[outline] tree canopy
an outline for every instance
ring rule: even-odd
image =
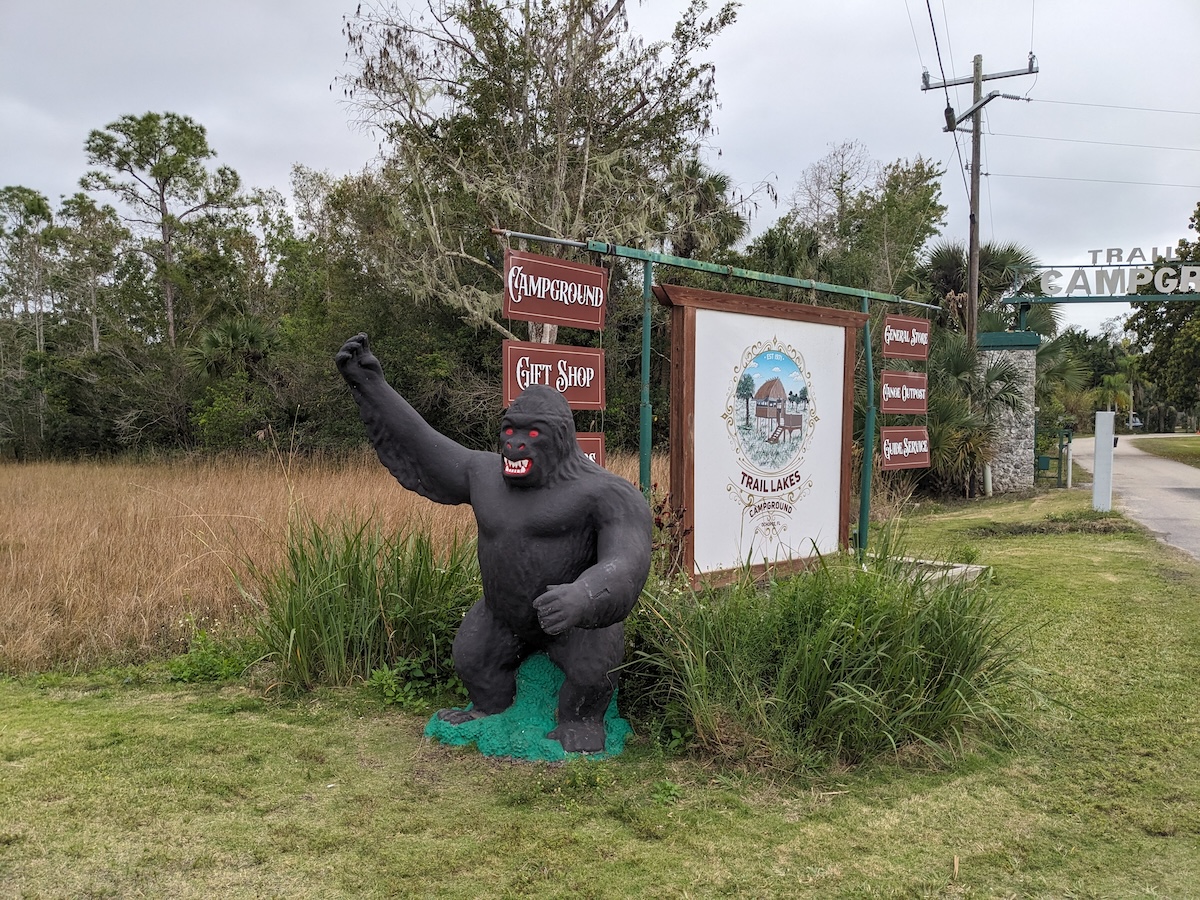
[[[691,0],[668,41],[647,44],[629,31],[624,0],[500,0],[430,0],[419,13],[404,4],[361,7],[344,25],[356,71],[345,79],[345,91],[363,119],[383,132],[389,145],[384,167],[363,186],[379,194],[386,226],[372,247],[398,290],[417,299],[449,303],[471,321],[511,334],[494,316],[499,304],[499,244],[489,230],[494,227],[576,241],[597,235],[618,243],[658,247],[672,237],[692,247],[704,243],[697,230],[715,204],[702,177],[686,181],[680,168],[710,131],[716,93],[713,66],[699,58],[714,38],[735,19],[735,3],[727,3],[709,17],[703,0]],[[727,218],[709,217],[736,238]]]
[[[1127,326],[1135,335],[1134,346],[1145,353],[1142,364],[1146,378],[1160,386],[1166,402],[1180,409],[1194,410],[1200,403],[1200,302],[1161,302],[1143,301],[1133,303],[1133,312],[1127,320]],[[1177,245],[1175,266],[1200,264],[1200,239],[1181,238]],[[1189,230],[1200,230],[1200,203],[1189,219]],[[1145,287],[1146,293],[1155,290],[1152,284]]]

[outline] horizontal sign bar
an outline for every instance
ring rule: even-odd
[[[508,318],[596,330],[603,329],[608,293],[608,272],[605,268],[507,249],[504,260],[505,282],[503,315]]]
[[[502,344],[503,364],[503,405],[508,407],[525,388],[537,384],[550,386],[564,395],[572,409],[603,409],[605,405],[605,385],[604,350],[595,348],[585,348],[504,340]]]
[[[928,379],[925,373],[894,372],[885,370],[881,374],[881,412],[887,414],[908,414],[923,415],[927,413],[928,389],[927,385]]]
[[[1020,306],[1026,304],[1096,303],[1174,302],[1200,302],[1200,293],[1187,293],[1185,294],[1135,294],[1079,296],[1036,296],[1005,299],[998,301],[1001,305]]]
[[[605,437],[603,432],[576,432],[576,439],[583,453],[603,468],[605,464]]]
[[[927,427],[919,427],[884,427],[880,429],[882,457],[881,467],[885,470],[891,470],[930,467],[930,450]]]
[[[884,317],[882,352],[884,358],[923,360],[928,358],[931,324],[930,320],[903,316],[888,315]]]

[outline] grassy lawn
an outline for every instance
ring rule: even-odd
[[[1086,491],[1059,491],[1026,499],[995,499],[950,508],[924,503],[908,521],[909,543],[924,555],[966,559],[991,566],[1013,618],[1029,628],[1029,659],[1042,690],[1057,702],[1030,711],[1036,727],[1012,749],[976,743],[952,766],[916,751],[808,780],[773,771],[718,769],[702,760],[670,756],[643,738],[617,760],[552,767],[510,764],[428,744],[420,737],[425,717],[382,708],[358,691],[323,692],[300,700],[284,700],[256,677],[220,686],[173,685],[154,666],[90,675],[33,675],[0,680],[0,897],[629,897],[1188,897],[1200,881],[1200,565],[1117,518],[1091,515]]]
[[[1174,438],[1143,438],[1135,441],[1136,448],[1150,454],[1183,463],[1200,468],[1200,436],[1191,436]]]

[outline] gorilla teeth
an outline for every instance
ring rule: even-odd
[[[522,476],[527,474],[531,466],[532,459],[512,460],[504,458],[504,475]]]

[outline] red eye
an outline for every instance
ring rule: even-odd
[[[529,436],[532,438],[537,437],[539,434],[538,430],[534,429],[530,429]]]
[[[514,433],[512,428],[508,428],[505,430],[505,434],[510,436]]]

